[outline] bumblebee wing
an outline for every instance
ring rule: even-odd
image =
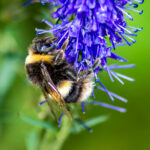
[[[54,99],[60,107],[63,112],[70,118],[72,118],[71,115],[69,107],[67,106],[63,98],[55,85],[52,80],[50,75],[47,70],[46,66],[42,63],[41,66],[41,70],[42,74],[44,77],[46,89],[47,89],[53,100]]]
[[[50,75],[47,70],[46,66],[42,63],[41,66],[42,75],[45,77],[43,79],[46,81],[44,83],[49,93],[53,99],[57,102],[61,101],[62,99],[62,97],[60,93],[57,89],[57,88],[53,82],[50,76]]]
[[[58,123],[58,119],[52,105],[49,99],[49,97],[47,93],[44,88],[41,88],[44,96],[48,105],[48,107],[49,107],[52,114]]]

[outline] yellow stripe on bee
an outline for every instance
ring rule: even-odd
[[[72,81],[65,80],[61,82],[57,85],[58,92],[59,91],[63,98],[67,96],[69,93],[72,87]]]
[[[31,54],[27,56],[26,61],[25,63],[28,64],[39,62],[44,62],[53,63],[54,56],[50,55],[46,54],[48,55],[38,54]]]

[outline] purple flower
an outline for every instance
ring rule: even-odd
[[[52,25],[46,20],[43,21],[48,24],[52,29],[48,30],[43,30],[37,29],[38,34],[48,33],[52,33],[58,36],[58,39],[60,46],[69,34],[70,38],[70,43],[66,51],[66,57],[70,62],[75,64],[75,68],[77,68],[80,70],[86,68],[85,61],[89,60],[89,64],[93,64],[94,60],[96,60],[99,56],[101,59],[101,63],[102,67],[107,67],[107,58],[117,59],[121,61],[127,61],[119,56],[118,56],[112,52],[112,48],[115,49],[118,45],[123,45],[127,44],[130,45],[136,42],[131,36],[137,36],[136,32],[142,30],[142,27],[141,29],[128,26],[127,23],[126,18],[133,20],[132,16],[125,10],[129,10],[137,12],[141,15],[143,11],[138,11],[132,8],[138,8],[138,3],[144,3],[140,0],[49,0],[45,1],[41,1],[42,4],[49,3],[52,5],[57,5],[61,6],[53,14],[53,18],[57,19],[57,25]],[[112,46],[108,46],[110,42]],[[80,56],[82,56],[80,60]]]
[[[47,24],[50,28],[49,30],[37,29],[37,34],[52,33],[58,37],[57,43],[58,49],[69,35],[70,41],[68,46],[65,52],[67,58],[70,63],[74,64],[74,68],[78,70],[78,72],[91,66],[97,58],[101,58],[101,66],[96,70],[95,75],[95,81],[101,85],[101,87],[96,86],[96,88],[108,93],[108,94],[113,101],[114,97],[122,101],[126,102],[127,100],[107,90],[97,76],[97,73],[101,70],[107,71],[112,81],[114,81],[114,78],[118,80],[121,84],[125,84],[120,78],[126,79],[130,81],[135,81],[131,78],[123,75],[114,71],[113,69],[124,68],[128,68],[133,67],[133,65],[117,66],[118,65],[110,66],[107,65],[107,59],[109,58],[118,60],[121,62],[126,62],[127,60],[119,56],[113,52],[118,46],[130,45],[136,42],[133,37],[137,36],[137,31],[141,31],[143,28],[138,28],[132,27],[128,25],[128,19],[133,20],[133,17],[126,11],[132,11],[141,14],[144,12],[137,10],[138,4],[142,4],[145,0],[44,0],[40,0],[41,4],[50,3],[50,5],[59,6],[57,10],[53,14],[53,18],[58,20],[55,25],[54,25],[44,19],[43,22]],[[126,111],[123,109],[105,104],[95,102],[95,103],[105,107],[118,110],[122,112]]]

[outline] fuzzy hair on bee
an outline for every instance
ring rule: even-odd
[[[66,39],[60,49],[57,49],[56,44],[57,38],[52,39],[48,37],[44,37],[46,38],[40,38],[33,40],[33,42],[29,49],[28,55],[25,62],[27,73],[29,78],[32,83],[40,87],[44,95],[51,110],[51,111],[55,118],[57,118],[56,114],[51,105],[49,99],[51,99],[55,101],[62,109],[68,116],[71,116],[69,106],[68,108],[67,103],[73,103],[85,101],[91,94],[92,92],[94,83],[93,82],[94,75],[93,71],[97,68],[100,62],[100,59],[97,59],[92,67],[87,70],[82,70],[78,75],[72,64],[69,63],[65,57],[65,51],[68,45],[69,41],[69,37]]]

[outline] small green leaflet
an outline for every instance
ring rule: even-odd
[[[96,125],[104,122],[108,120],[109,116],[107,115],[102,115],[104,116],[100,116],[89,119],[86,121],[84,123],[91,128],[92,127]],[[86,129],[80,124],[76,122],[73,124],[72,130],[71,128],[71,133],[78,133]]]
[[[21,120],[32,125],[41,127],[45,129],[48,129],[55,132],[56,130],[55,126],[54,128],[53,126],[50,122],[46,122],[37,120],[27,117],[21,115],[20,118]]]

